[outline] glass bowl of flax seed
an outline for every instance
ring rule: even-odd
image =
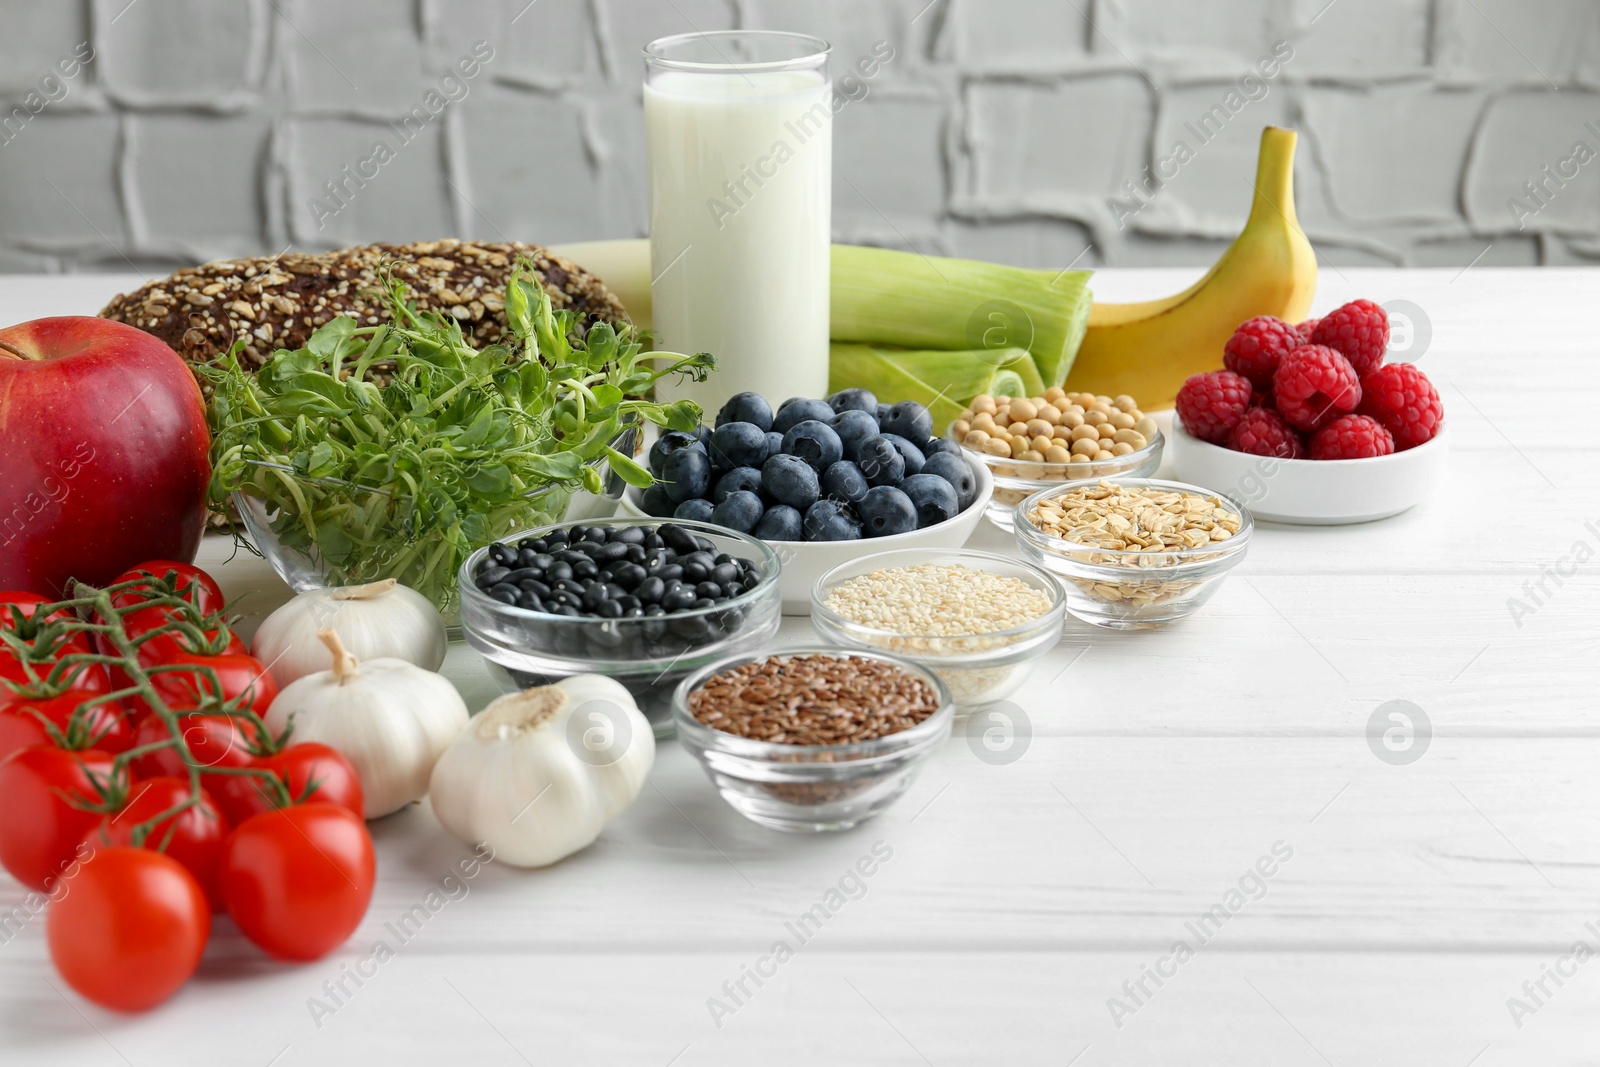
[[[680,742],[695,756],[726,803],[753,822],[785,832],[824,832],[849,829],[883,812],[906,792],[929,757],[950,737],[956,706],[947,685],[932,671],[890,654],[807,646],[759,656],[738,656],[710,665],[681,681],[672,702]]]

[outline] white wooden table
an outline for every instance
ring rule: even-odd
[[[1123,635],[1072,623],[1021,699],[1028,726],[998,753],[955,737],[896,808],[854,832],[809,839],[764,831],[726,808],[685,752],[668,742],[640,800],[587,851],[548,871],[486,870],[434,899],[444,903],[403,946],[387,926],[427,899],[470,849],[441,830],[424,804],[374,825],[380,879],[366,922],[337,954],[304,967],[268,962],[223,919],[197,978],[164,1007],[135,1018],[100,1011],[66,990],[48,962],[41,918],[0,945],[0,1062],[7,1065],[596,1064],[996,1064],[1593,1065],[1600,1054],[1600,962],[1568,957],[1576,941],[1600,954],[1599,561],[1561,562],[1600,551],[1594,412],[1600,405],[1600,348],[1591,315],[1600,270],[1324,271],[1317,312],[1357,296],[1413,302],[1432,320],[1423,366],[1440,386],[1454,430],[1448,480],[1432,503],[1384,523],[1345,528],[1262,527],[1246,560],[1201,614],[1169,631]],[[107,276],[0,280],[0,321],[93,311],[136,278]],[[202,552],[228,592],[264,613],[288,595],[263,564],[212,538]],[[1374,755],[1368,721],[1389,700],[1413,701],[1428,717],[1402,763]],[[1177,289],[1192,271],[1105,272],[1096,290],[1121,299]],[[476,710],[495,692],[474,652],[456,646],[445,667]],[[893,855],[847,895],[828,895],[875,845]],[[786,924],[830,899],[840,906],[804,944]],[[363,962],[381,938],[397,951],[379,968]],[[0,874],[0,913],[25,897]],[[809,624],[789,619],[779,642],[808,640]],[[761,962],[781,939],[795,951],[781,966]],[[1008,543],[986,526],[974,543],[1002,549]],[[1534,610],[1514,619],[1513,597]]]

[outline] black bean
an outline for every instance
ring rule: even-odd
[[[608,531],[605,527],[590,527],[586,532],[585,538],[589,543],[597,545],[603,545],[607,543],[608,539]]]
[[[482,572],[478,577],[479,588],[489,589],[496,585],[503,583],[510,573],[510,569],[503,566],[496,566]]]
[[[624,563],[614,572],[612,580],[625,590],[635,590],[648,578],[645,568],[635,563]]]
[[[735,558],[728,553],[724,552],[716,555],[714,561],[716,565],[721,565],[735,562]]]
[[[710,579],[720,584],[726,584],[738,580],[741,574],[740,568],[732,562],[720,562],[711,570]]]
[[[625,610],[621,604],[615,600],[604,600],[598,605],[597,612],[603,618],[621,618]]]
[[[702,536],[694,535],[695,544],[697,550],[709,553],[715,554],[717,550],[715,542],[706,537]]]
[[[531,567],[536,566],[536,561],[539,554],[531,549],[521,549],[518,554],[518,564],[522,567]]]
[[[543,573],[536,568],[522,567],[510,571],[503,580],[511,584],[516,584],[525,579],[535,579],[540,581],[543,577]]]
[[[697,583],[707,578],[710,570],[698,562],[690,562],[683,565],[682,572],[683,577],[686,582]]]
[[[502,583],[494,586],[488,591],[490,596],[509,605],[514,605],[520,597],[521,592],[517,587]]]
[[[716,602],[709,597],[702,597],[694,601],[692,607],[698,610],[714,607]]]
[[[640,607],[626,608],[624,614],[624,618],[642,618],[645,614],[644,609]]]
[[[583,584],[575,580],[569,579],[558,581],[554,584],[554,588],[564,591],[581,598],[584,594],[587,587]]]
[[[532,594],[541,598],[549,596],[552,590],[548,584],[535,579],[525,579],[517,584],[524,592]]]
[[[629,546],[621,542],[613,542],[601,546],[593,555],[594,562],[602,564],[625,560],[627,555]]]
[[[663,524],[659,529],[659,533],[667,546],[682,554],[686,554],[696,551],[699,546],[699,541],[692,532],[680,526],[672,524]]]
[[[659,569],[655,574],[665,581],[670,582],[674,580],[678,580],[684,578],[684,568],[675,562]]]
[[[570,580],[573,576],[573,569],[571,564],[564,561],[560,561],[553,564],[546,569],[545,576],[546,580],[553,583],[558,583],[565,580]]]
[[[723,595],[721,587],[717,582],[707,580],[698,583],[695,588],[696,593],[701,599],[715,600]]]
[[[643,546],[635,544],[626,545],[625,556],[626,560],[632,563],[644,565],[648,555],[646,550]]]
[[[694,605],[696,597],[693,591],[686,588],[681,588],[672,591],[664,596],[660,605],[668,612],[674,612],[686,610]]]
[[[652,575],[643,579],[637,587],[636,592],[640,600],[647,604],[654,604],[660,600],[665,590],[665,582],[658,576]]]
[[[574,578],[578,580],[591,580],[597,578],[599,574],[599,567],[592,560],[585,560],[573,565],[572,569]]]
[[[600,584],[595,584],[588,587],[582,598],[582,606],[589,611],[596,611],[608,600],[604,586]]]
[[[643,613],[646,617],[653,617],[665,614],[665,610],[660,603],[648,603],[644,606]]]
[[[616,528],[613,532],[611,540],[629,545],[642,545],[645,541],[647,534],[646,528],[638,526]]]
[[[569,541],[569,535],[566,530],[558,529],[546,534],[544,538],[549,546],[563,545]]]
[[[625,611],[642,608],[643,602],[635,595],[626,593],[616,598],[617,602],[622,605]]]
[[[519,598],[517,602],[517,606],[524,609],[534,611],[544,611],[544,605],[542,599],[536,594],[529,592],[524,592]]]
[[[730,599],[740,595],[746,590],[743,584],[737,581],[732,581],[721,584],[722,597]]]
[[[665,542],[658,532],[652,531],[646,534],[642,542],[645,548],[652,551],[665,547]]]

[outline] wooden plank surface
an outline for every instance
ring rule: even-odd
[[[1453,435],[1447,481],[1429,504],[1387,522],[1347,528],[1262,527],[1244,563],[1198,617],[1165,632],[1120,635],[1073,623],[1012,709],[998,752],[962,730],[893,810],[854,833],[811,839],[772,834],[735,816],[678,746],[665,744],[644,795],[590,850],[542,873],[489,866],[471,880],[442,883],[468,848],[441,830],[424,804],[374,825],[381,879],[366,923],[339,953],[306,967],[268,963],[223,920],[198,978],[162,1009],[134,1019],[99,1011],[66,990],[50,966],[37,916],[0,943],[0,1063],[328,1065],[373,1057],[407,1063],[882,1064],[1594,1064],[1600,964],[1569,957],[1576,941],[1600,953],[1600,714],[1600,570],[1587,563],[1518,616],[1547,570],[1581,543],[1600,551],[1600,484],[1594,475],[1600,346],[1583,320],[1600,270],[1472,271],[1325,271],[1316,309],[1359,295],[1413,301],[1432,322],[1422,364],[1441,386]],[[135,278],[9,278],[0,288],[0,320],[92,311]],[[201,558],[259,616],[288,596],[264,563],[210,538]],[[1409,764],[1379,758],[1382,704],[1398,698],[1416,703],[1429,719]],[[1103,273],[1099,294],[1125,299],[1181,286],[1185,271]],[[496,692],[477,655],[456,645],[445,668],[475,710]],[[449,902],[401,945],[391,926],[443,883]],[[843,901],[803,942],[792,924],[827,900]],[[378,940],[396,941],[394,958],[354,985]],[[875,846],[893,853],[865,879],[847,875]],[[809,623],[787,619],[779,643],[808,641]],[[1006,552],[1008,540],[985,526],[972,544]],[[24,904],[24,893],[3,881],[0,913]],[[762,964],[781,939],[794,957]]]

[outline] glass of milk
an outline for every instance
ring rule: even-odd
[[[647,46],[644,103],[649,163],[653,324],[661,350],[716,355],[719,368],[702,384],[662,381],[660,391],[665,397],[694,399],[711,415],[731,394],[754,390],[776,404],[791,396],[820,397],[827,392],[833,95],[827,71],[829,44],[819,38],[784,32],[724,31],[663,37]]]

